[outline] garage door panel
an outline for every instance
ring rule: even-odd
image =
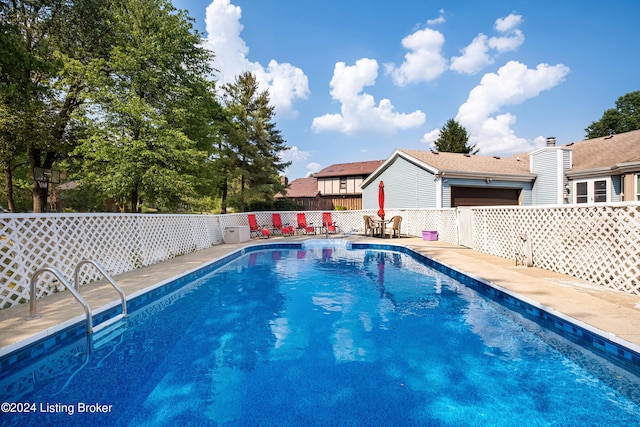
[[[468,187],[451,187],[451,207],[466,206],[488,206],[515,205],[519,204],[520,189],[490,188]]]

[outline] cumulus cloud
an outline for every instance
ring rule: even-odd
[[[310,156],[310,152],[302,150],[296,146],[291,146],[281,154],[281,160],[285,162],[292,161],[306,161]]]
[[[546,64],[540,64],[534,69],[529,68],[525,65],[515,61],[510,61],[495,73],[488,73],[483,76],[479,85],[472,89],[466,101],[459,109],[455,120],[465,127],[470,135],[469,145],[476,144],[483,154],[501,153],[533,148],[526,140],[515,135],[512,128],[516,121],[516,117],[509,113],[497,114],[506,106],[519,104],[538,95],[543,91],[548,90],[561,83],[569,72],[569,68],[561,64],[553,66]]]
[[[311,154],[310,152],[303,150],[296,146],[292,146],[288,149],[281,153],[280,158],[281,162],[292,162],[292,166],[306,161],[310,158]],[[290,172],[290,168],[287,168],[283,173],[287,176]]]
[[[522,16],[512,13],[504,18],[499,18],[495,21],[494,26],[495,29],[500,32],[503,33],[509,32],[518,26],[523,22]]]
[[[417,31],[405,37],[401,43],[404,48],[409,51],[404,57],[404,62],[398,66],[394,64],[385,64],[386,73],[391,75],[395,84],[399,86],[404,86],[410,83],[414,83],[434,80],[447,70],[447,62],[442,53],[442,48],[445,42],[443,34],[438,31],[429,28],[425,28]]]
[[[312,128],[315,132],[328,131],[335,131],[350,135],[361,133],[393,134],[399,129],[405,129],[417,127],[423,124],[426,119],[425,114],[419,110],[406,114],[396,112],[394,107],[389,99],[383,99],[376,105],[374,98],[369,94],[363,92],[365,87],[374,85],[378,75],[378,62],[373,59],[364,58],[359,60],[352,66],[348,66],[343,62],[336,63],[330,85],[331,89],[330,93],[333,99],[341,103],[341,114],[326,114],[313,119]]]
[[[421,139],[421,142],[426,143],[431,145],[432,144],[439,138],[440,134],[440,129],[435,129],[431,131],[426,133],[425,133]]]
[[[240,22],[242,13],[241,7],[230,4],[230,0],[213,0],[206,10],[206,31],[207,35],[203,42],[204,47],[214,52],[215,56],[213,66],[219,71],[215,76],[219,84],[232,83],[236,77],[244,72],[249,71],[255,75],[261,90],[268,90],[271,102],[280,117],[295,117],[297,114],[293,107],[294,100],[306,99],[309,95],[308,79],[303,70],[288,63],[279,63],[273,58],[266,67],[257,62],[251,62],[248,58],[249,48],[241,37],[243,27]]]
[[[525,37],[521,30],[516,27],[522,23],[522,15],[517,15],[512,13],[506,17],[497,19],[494,24],[494,29],[500,33],[500,36],[489,37],[482,33],[478,34],[469,45],[462,49],[462,56],[456,56],[451,58],[450,69],[459,73],[472,75],[477,73],[488,65],[494,63],[496,56],[504,52],[516,50],[524,43]]]

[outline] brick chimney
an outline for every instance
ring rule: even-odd
[[[280,181],[281,185],[285,187],[288,186],[288,178],[286,176],[282,175],[281,177],[280,175]]]

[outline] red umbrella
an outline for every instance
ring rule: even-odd
[[[379,192],[378,196],[379,202],[379,206],[380,208],[377,214],[382,219],[380,220],[384,220],[385,215],[384,206],[384,185],[383,181],[379,181]]]

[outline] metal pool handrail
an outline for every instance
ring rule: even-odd
[[[126,297],[124,292],[111,277],[106,271],[97,261],[89,259],[82,259],[76,266],[74,272],[74,286],[76,291],[78,291],[79,283],[79,273],[80,269],[83,264],[90,264],[94,266],[107,280],[114,288],[118,292],[120,296],[122,308],[122,316],[127,317]]]
[[[40,317],[36,311],[36,291],[37,277],[44,272],[48,272],[54,275],[65,287],[83,307],[86,315],[86,330],[88,335],[93,331],[92,320],[92,313],[89,305],[83,297],[78,293],[76,289],[68,283],[60,271],[53,267],[46,266],[41,268],[35,272],[30,281],[30,311],[29,316],[25,319],[30,320],[36,319]]]

